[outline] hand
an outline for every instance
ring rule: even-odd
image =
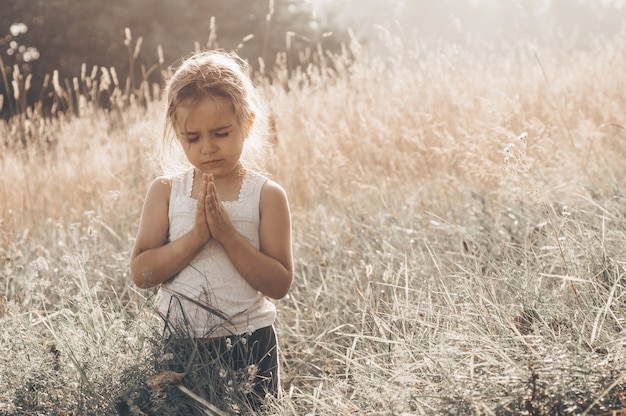
[[[202,183],[200,193],[198,199],[198,203],[196,211],[195,225],[194,229],[196,233],[200,240],[206,244],[212,237],[210,229],[207,220],[206,210],[207,192],[208,175],[204,174],[202,179]]]
[[[213,175],[208,175],[208,180],[204,189],[206,193],[205,204],[204,211],[206,215],[206,222],[213,237],[221,243],[223,239],[234,232],[234,228],[230,220],[229,216],[220,200],[214,181]]]

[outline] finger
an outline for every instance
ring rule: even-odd
[[[196,211],[195,227],[202,239],[211,239],[211,234],[208,225],[205,208],[206,194],[204,191],[201,191],[198,197],[198,203]]]
[[[217,210],[219,202],[219,198],[218,196],[216,187],[214,182],[211,182],[209,186],[209,193],[211,201],[211,205],[214,210]]]
[[[198,223],[204,224],[202,226],[208,227],[209,220],[208,215],[211,213],[210,208],[208,205],[209,198],[207,194],[203,190],[200,194],[198,202],[198,210],[197,214],[198,218]]]
[[[205,204],[205,191],[201,190],[201,191],[198,197],[198,214],[204,214]]]
[[[206,175],[205,173],[206,181],[203,185],[204,185],[203,189],[205,190],[206,195],[210,195],[210,187],[212,182],[213,184],[213,176],[211,175]]]
[[[209,215],[213,214],[214,212],[213,200],[212,195],[210,189],[210,184],[207,184],[207,193],[204,204],[205,208],[205,212]]]

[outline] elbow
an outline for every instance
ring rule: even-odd
[[[130,265],[130,270],[131,278],[135,286],[140,287],[138,288],[143,288],[143,283],[139,265],[135,264],[137,263],[135,258],[131,258]]]
[[[274,293],[267,294],[268,297],[274,300],[278,300],[282,299],[288,294],[289,290],[288,289],[286,290],[276,290],[272,292]]]
[[[286,290],[288,291],[285,291],[276,295],[277,296],[271,297],[275,300],[280,300],[284,298],[288,293],[290,291]]]
[[[141,289],[146,289],[147,287],[143,281],[135,275],[133,273],[132,279],[135,286]]]
[[[281,279],[281,284],[277,285],[272,291],[273,292],[267,295],[274,300],[279,300],[285,297],[289,292],[293,279],[293,274],[289,273],[284,279]]]
[[[134,265],[131,261],[131,275],[133,283],[138,287],[142,289],[147,289],[155,285],[150,283],[151,279],[150,280],[151,272],[146,268],[142,268],[137,265]]]
[[[145,283],[141,277],[141,273],[137,273],[136,271],[131,268],[131,274],[132,280],[135,286],[136,286],[143,289],[145,288]]]
[[[130,259],[130,272],[132,281],[134,285],[140,288],[144,288],[145,283],[144,282],[141,270],[142,268],[138,260],[138,255],[140,254],[134,251]]]

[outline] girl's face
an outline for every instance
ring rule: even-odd
[[[216,179],[225,178],[230,174],[239,172],[240,160],[246,136],[252,121],[244,128],[236,117],[232,104],[226,98],[205,98],[193,106],[185,107],[181,106],[176,112],[173,125],[176,134],[188,159],[193,166],[202,173],[213,174]]]

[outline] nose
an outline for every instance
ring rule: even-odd
[[[208,137],[203,140],[202,145],[201,152],[205,154],[213,153],[217,150],[217,146],[215,142],[211,137]]]

